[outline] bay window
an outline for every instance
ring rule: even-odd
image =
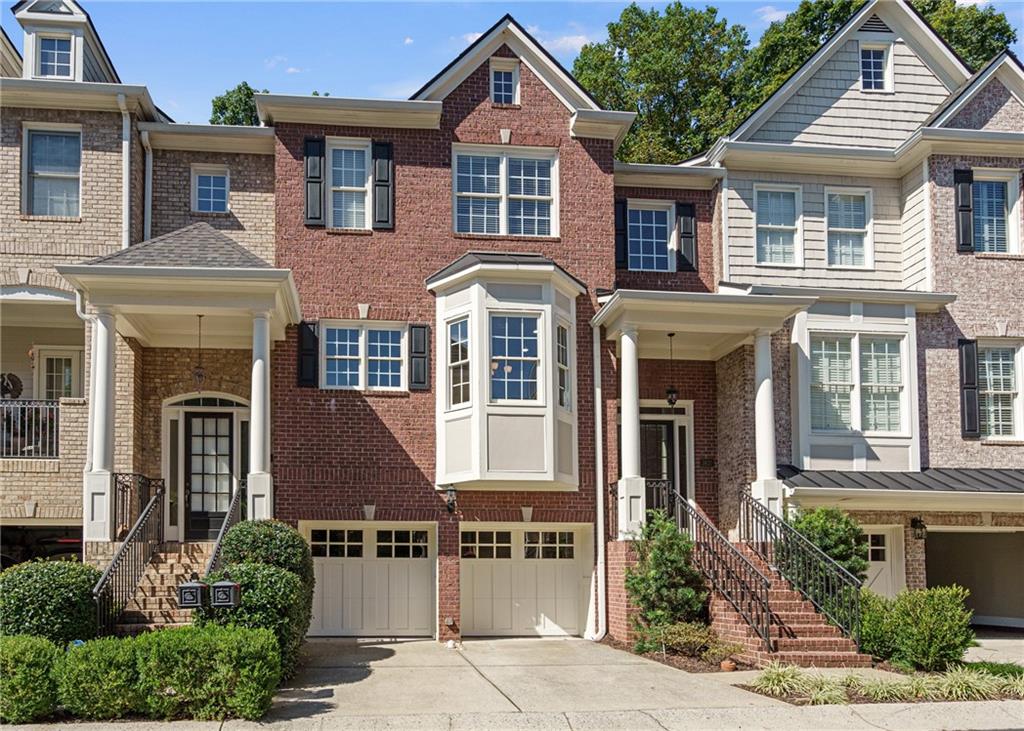
[[[454,224],[456,233],[544,237],[557,235],[557,153],[553,151],[526,149],[511,150],[484,148],[468,148],[456,146],[454,153]]]
[[[799,188],[775,186],[760,186],[755,186],[754,198],[756,239],[756,263],[761,265],[788,266],[798,266],[802,264],[802,257],[800,237],[801,195]]]
[[[404,390],[406,386],[406,327],[384,323],[340,323],[324,321],[321,342],[321,387],[328,389],[381,390]]]
[[[560,323],[556,329],[556,356],[558,372],[558,405],[568,411],[571,407],[569,329],[566,325]]]
[[[810,339],[811,379],[810,388],[810,407],[811,429],[819,431],[858,431],[876,433],[898,433],[903,431],[904,389],[902,342],[900,338],[863,334],[813,334]]]
[[[327,154],[329,182],[329,195],[327,208],[328,218],[327,224],[329,228],[346,229],[369,229],[370,193],[372,186],[370,161],[371,157],[370,140],[353,140],[338,138],[327,138]]]
[[[453,407],[469,403],[471,398],[471,383],[468,328],[469,320],[465,317],[448,324],[448,362],[449,384],[449,406]]]
[[[828,266],[833,267],[871,267],[870,248],[871,197],[869,191],[847,192],[826,192],[827,245],[828,253]]]
[[[1016,363],[1017,357],[1017,348],[1010,346],[978,347],[978,376],[981,437],[1013,437],[1017,435],[1016,415],[1019,392]]]
[[[538,333],[539,317],[534,315],[505,315],[491,314],[490,319],[490,343],[491,401],[534,401],[538,399],[538,369],[540,365]]]

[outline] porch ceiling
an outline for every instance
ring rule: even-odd
[[[673,346],[673,356],[682,359],[716,360],[746,342],[761,330],[774,331],[780,329],[789,317],[808,308],[816,301],[815,297],[629,290],[617,290],[611,294],[591,321],[593,326],[604,326],[607,339],[617,339],[625,328],[636,328],[639,338],[639,358],[667,358],[669,354],[667,332],[677,333]]]

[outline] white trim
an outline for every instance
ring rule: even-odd
[[[729,183],[728,172],[726,169],[721,186],[721,211],[720,209],[721,231],[722,261],[722,280],[728,282],[730,279],[730,254],[729,227],[729,198],[730,190]],[[755,243],[755,259],[756,257],[756,240]]]
[[[1014,381],[1015,395],[1013,401],[1013,435],[990,435],[981,437],[981,443],[1017,442],[1024,439],[1024,340],[1017,338],[978,338],[977,345],[979,352],[979,363],[981,359],[980,350],[985,349],[1012,349],[1014,354]],[[979,379],[978,390],[980,398],[981,392],[981,384]]]
[[[474,380],[473,370],[474,366],[472,334],[471,329],[471,312],[466,311],[453,314],[443,320],[443,360],[439,361],[443,364],[444,371],[443,382],[445,391],[444,412],[450,413],[472,408],[474,404],[473,394]],[[464,363],[469,367],[469,394],[467,400],[456,404],[452,404],[452,385],[451,370],[454,365],[462,365]],[[451,352],[450,327],[461,322],[466,322],[466,339],[467,355],[465,361],[457,361],[453,363],[450,359]]]
[[[753,222],[753,241],[754,263],[756,267],[791,269],[803,268],[804,264],[803,221],[804,216],[803,207],[803,186],[799,184],[777,184],[755,183],[753,187],[753,196],[751,213]],[[758,204],[758,196],[760,192],[791,192],[795,194],[794,248],[794,261],[790,263],[781,263],[763,262],[758,260],[757,232],[758,228],[757,214]],[[775,227],[779,228],[790,228],[788,227]]]
[[[824,207],[823,215],[825,246],[825,257],[826,269],[833,270],[846,270],[871,271],[875,269],[873,194],[873,188],[866,187],[825,186],[823,191]],[[841,264],[830,264],[829,223],[829,196],[834,194],[861,196],[865,197],[865,214],[864,265]],[[837,229],[841,231],[848,231],[853,229]]]
[[[47,358],[71,358],[72,364],[72,376],[71,393],[66,396],[61,396],[57,398],[83,398],[82,386],[83,380],[82,362],[84,350],[84,346],[67,345],[46,345],[33,343],[32,347],[33,355],[33,391],[35,399],[47,399],[45,382],[46,374],[45,363]]]
[[[33,78],[51,80],[81,80],[79,57],[82,52],[81,46],[82,42],[79,34],[70,30],[66,32],[47,30],[33,32],[34,37],[32,66]],[[39,41],[45,39],[67,40],[69,44],[69,73],[65,75],[58,74],[50,75],[44,75],[41,68],[42,64],[41,56],[43,50]]]
[[[661,199],[632,199],[627,199],[627,267],[628,271],[649,272],[677,272],[679,242],[678,221],[676,214],[674,201]],[[629,234],[629,211],[634,210],[654,210],[667,212],[668,234],[667,249],[668,269],[634,269],[628,265],[630,239]]]
[[[230,197],[231,190],[230,183],[230,170],[227,165],[192,163],[190,171],[191,189],[191,211],[195,213],[227,213],[231,212]],[[225,211],[198,211],[198,175],[224,176],[225,180]]]
[[[499,104],[495,99],[494,76],[494,71],[512,72],[513,92],[513,99],[510,103],[514,105],[520,105],[520,63],[518,58],[496,57],[491,57],[489,61],[489,93],[492,104]],[[510,102],[499,102],[502,104],[507,104]]]
[[[83,196],[82,169],[83,133],[82,124],[72,123],[53,123],[29,121],[23,121],[22,126],[21,209],[22,215],[41,217],[49,217],[53,214],[35,213],[31,210],[30,188],[30,159],[31,155],[30,142],[32,132],[74,133],[78,135],[79,147],[78,192],[79,209],[77,216],[71,216],[67,218],[81,218],[84,201]]]
[[[319,388],[326,390],[344,390],[378,392],[403,392],[408,390],[408,323],[379,320],[349,320],[321,319],[319,323],[319,367],[320,377]],[[355,386],[328,385],[326,363],[327,328],[358,330],[359,354],[359,384]],[[368,334],[369,330],[399,331],[401,335],[400,340],[400,359],[401,363],[400,386],[396,387],[384,386],[368,386],[369,367]],[[347,359],[356,359],[347,355]]]
[[[1006,198],[1007,208],[1006,215],[1007,249],[1006,254],[1021,254],[1021,211],[1020,170],[1014,169],[977,167],[972,169],[974,181],[997,182],[1002,182],[1006,184]],[[996,252],[978,251],[974,253],[981,254],[997,253]]]
[[[490,406],[535,406],[548,407],[546,369],[554,365],[549,358],[547,345],[551,338],[548,325],[547,308],[542,306],[534,306],[517,303],[509,303],[496,307],[486,307],[484,311],[485,319],[483,325],[485,329],[484,341],[487,354],[485,373],[486,377],[486,403]],[[493,397],[490,374],[492,361],[503,359],[494,357],[492,350],[492,317],[509,317],[536,318],[537,358],[514,358],[523,361],[536,360],[536,399],[497,399]],[[509,357],[506,352],[505,360]]]
[[[686,490],[685,497],[690,504],[696,506],[695,497],[695,474],[694,405],[694,400],[677,400],[675,413],[665,414],[643,414],[643,408],[666,408],[666,402],[654,399],[640,399],[640,422],[672,422],[674,431],[672,439],[675,451],[674,460],[674,484],[678,492],[682,475],[681,471],[680,446],[678,436],[679,426],[685,427],[686,475]],[[621,410],[617,420],[621,425]]]
[[[947,108],[934,120],[928,125],[932,127],[941,127],[956,116],[996,74],[1011,74],[1010,79],[1005,78],[999,79],[1018,102],[1024,104],[1024,100],[1011,88],[1012,84],[1011,80],[1015,78],[1019,87],[1024,87],[1024,71],[1008,57],[1005,50],[1000,60],[990,65],[978,78],[974,79],[969,88],[952,105]],[[1006,82],[1011,82],[1008,86]]]
[[[860,83],[859,89],[862,93],[879,94],[895,94],[893,67],[893,41],[874,41],[858,40],[858,67]],[[863,66],[863,50],[883,50],[883,87],[879,89],[864,87]]]
[[[372,140],[364,138],[336,137],[327,137],[325,143],[325,180],[327,187],[327,195],[325,205],[326,224],[329,229],[346,230],[370,230],[372,226],[372,210],[373,173]],[[362,226],[349,227],[336,226],[333,219],[333,192],[337,191],[358,192],[361,188],[335,185],[333,179],[332,152],[337,149],[346,150],[365,150],[365,179],[362,188],[364,195],[364,221]]]
[[[929,292],[934,291],[934,271],[933,250],[934,244],[932,215],[931,184],[929,162],[930,157],[926,156],[921,160],[921,170],[924,202],[924,225],[925,245],[926,267],[925,290]]]

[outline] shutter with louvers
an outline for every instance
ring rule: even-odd
[[[697,254],[695,205],[688,203],[676,203],[676,212],[679,232],[678,271],[697,271]]]
[[[958,341],[960,368],[961,411],[962,433],[963,438],[980,438],[980,414],[978,392],[978,356],[977,341],[963,339]]]
[[[297,384],[300,387],[318,387],[319,343],[318,337],[317,324],[304,321],[299,324],[298,353]]]
[[[409,329],[409,390],[429,390],[429,325],[411,325]]]
[[[973,229],[973,170],[954,170],[956,246],[958,252],[974,252]]]
[[[628,226],[627,219],[628,213],[626,200],[615,200],[614,205],[615,231],[615,260],[617,269],[628,269]]]
[[[373,220],[372,229],[394,229],[394,176],[393,147],[391,142],[373,142],[372,150],[374,178],[373,193]]]
[[[319,226],[325,225],[324,211],[325,191],[325,142],[323,138],[311,138],[305,138],[304,149],[305,194],[304,219],[306,225]]]

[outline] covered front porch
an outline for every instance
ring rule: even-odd
[[[748,492],[777,513],[782,511],[782,485],[776,474],[777,448],[776,417],[780,396],[788,409],[788,394],[775,386],[776,374],[788,374],[787,320],[813,303],[815,298],[736,294],[617,290],[606,298],[591,324],[601,328],[601,338],[615,342],[619,378],[617,516],[617,533],[621,541],[638,533],[647,511],[677,497],[708,515],[726,532],[736,527],[741,493]]]
[[[59,267],[59,271],[82,296],[89,322],[87,387],[89,412],[83,492],[83,538],[88,543],[121,541],[143,510],[161,513],[146,520],[158,526],[163,541],[208,541],[214,538],[244,484],[247,515],[259,519],[273,514],[273,483],[271,473],[270,369],[272,342],[284,339],[286,327],[299,319],[298,297],[289,270],[276,269],[205,224],[198,224],[85,264]]]

